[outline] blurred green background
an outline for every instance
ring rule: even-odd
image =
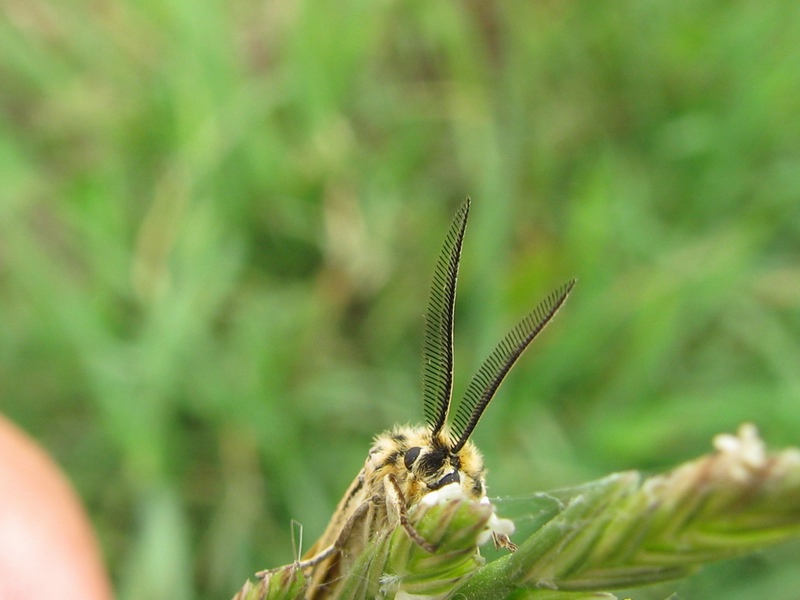
[[[570,485],[623,469],[661,470],[709,450],[711,436],[753,420],[773,448],[800,442],[800,5],[796,2],[450,2],[344,0],[340,2],[112,2],[7,0],[0,30],[0,409],[40,441],[65,469],[91,511],[120,599],[228,599],[253,571],[292,560],[291,519],[303,523],[306,548],[319,535],[343,491],[362,465],[372,435],[396,423],[421,421],[418,375],[423,313],[433,266],[450,219],[465,195],[474,199],[460,279],[456,351],[457,392],[498,339],[544,295],[574,275],[580,281],[563,311],[517,366],[473,437],[486,455],[491,493],[505,496]],[[790,546],[709,569],[680,589],[683,598],[797,598],[800,547]]]

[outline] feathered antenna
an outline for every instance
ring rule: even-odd
[[[442,430],[447,417],[451,399],[453,384],[453,324],[457,277],[463,241],[471,201],[468,197],[460,207],[450,227],[436,265],[426,316],[425,332],[422,358],[423,411],[427,423],[434,437]]]
[[[492,399],[512,366],[536,336],[549,322],[567,298],[575,283],[574,279],[552,293],[507,334],[484,361],[470,382],[454,418],[453,435],[457,440],[450,452],[454,454],[461,450],[471,434],[489,403]]]

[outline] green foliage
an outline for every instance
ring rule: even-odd
[[[492,493],[510,495],[571,485],[623,469],[661,469],[699,453],[710,434],[753,420],[774,444],[796,444],[800,427],[800,118],[800,12],[794,2],[599,3],[585,0],[570,3],[338,2],[161,2],[97,4],[43,0],[5,3],[0,37],[0,409],[41,441],[64,467],[90,508],[121,600],[228,597],[253,571],[291,561],[290,519],[299,519],[310,542],[322,531],[339,497],[362,464],[372,435],[398,422],[421,421],[418,362],[425,298],[438,249],[456,205],[470,194],[473,210],[463,258],[456,323],[456,391],[504,332],[555,286],[574,275],[579,283],[563,311],[510,376],[474,436],[486,456]],[[800,584],[797,547],[790,546],[700,576],[681,590],[689,597],[793,599]]]

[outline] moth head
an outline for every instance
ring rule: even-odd
[[[478,501],[485,493],[483,459],[476,447],[470,442],[454,452],[452,442],[445,433],[433,436],[429,428],[424,427],[401,427],[378,436],[368,461],[368,471],[382,473],[393,472],[401,487],[408,504],[415,504],[423,496],[453,483],[458,484],[463,490],[464,496]]]
[[[482,456],[474,444],[470,442],[464,445],[458,451],[454,451],[452,444],[448,442],[442,443],[435,443],[427,447],[411,447],[404,456],[404,465],[412,476],[424,484],[426,491],[436,491],[450,484],[458,484],[466,497],[478,500],[485,494],[484,471],[484,465]]]

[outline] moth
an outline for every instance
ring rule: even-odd
[[[417,531],[409,520],[409,512],[425,498],[449,489],[470,500],[487,503],[484,461],[470,437],[484,412],[511,368],[531,342],[553,317],[576,284],[574,278],[549,295],[505,336],[484,361],[470,381],[453,417],[449,419],[453,386],[453,333],[456,286],[462,248],[470,207],[469,197],[460,207],[450,227],[436,265],[427,309],[422,357],[422,391],[425,425],[414,427],[396,427],[377,436],[362,468],[339,503],[324,533],[295,566],[305,571],[308,583],[305,596],[310,599],[333,597],[353,561],[378,532],[401,526],[412,541],[431,554],[437,549]],[[496,546],[512,550],[516,548],[508,536],[514,527],[506,532],[495,530],[491,534]],[[262,577],[276,570],[259,572]]]

